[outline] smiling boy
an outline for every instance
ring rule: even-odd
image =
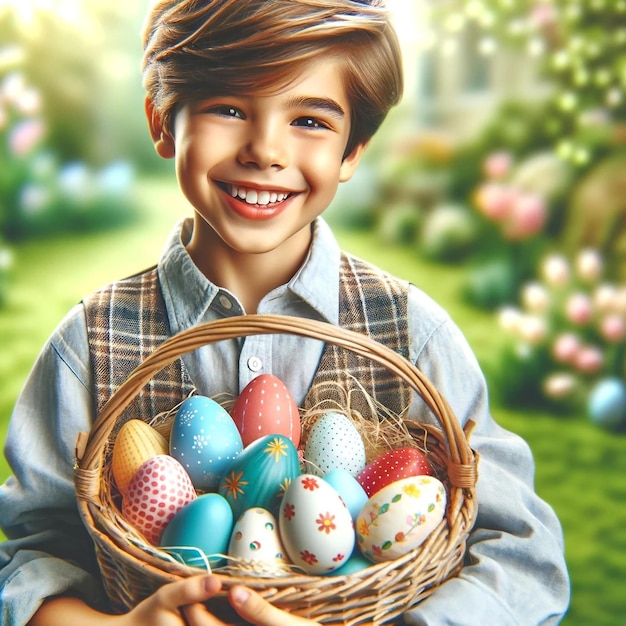
[[[175,159],[179,186],[195,210],[193,230],[187,249],[195,264],[209,280],[237,295],[245,312],[256,313],[260,299],[273,289],[289,281],[304,261],[311,243],[311,224],[328,207],[340,183],[348,180],[355,170],[366,145],[360,143],[344,156],[350,132],[350,102],[343,78],[343,65],[339,58],[308,59],[298,70],[301,76],[275,93],[257,93],[253,96],[216,95],[185,104],[177,111],[172,129],[166,131],[152,100],[147,99],[147,115],[158,155]]]
[[[465,339],[447,314],[419,289],[343,252],[321,216],[341,183],[353,176],[369,140],[402,93],[399,47],[381,0],[161,0],[148,15],[145,34],[144,78],[148,127],[158,155],[174,161],[178,182],[193,215],[175,227],[155,268],[100,289],[71,310],[43,348],[14,410],[5,450],[15,475],[0,488],[0,523],[9,540],[0,545],[0,602],[3,626],[129,624],[213,626],[223,624],[200,604],[219,590],[219,580],[201,576],[166,585],[123,615],[109,615],[89,538],[75,508],[72,465],[77,434],[88,430],[101,407],[139,361],[165,338],[196,324],[245,313],[274,313],[324,321],[370,335],[416,364],[448,401],[461,422],[476,421],[471,445],[480,454],[477,522],[469,538],[463,570],[402,616],[406,624],[498,625],[557,623],[567,608],[569,593],[560,525],[552,509],[533,492],[533,459],[526,443],[498,426],[490,416],[485,381]],[[301,407],[316,404],[316,382],[331,380],[347,385],[353,372],[370,395],[397,412],[408,410],[413,418],[432,422],[432,415],[376,369],[345,367],[335,350],[319,341],[287,335],[265,335],[211,344],[182,357],[133,404],[134,414],[148,418],[175,405],[193,386],[201,395],[236,394],[259,373],[273,373],[284,381]],[[247,621],[262,626],[313,623],[280,611],[245,588],[235,587],[229,595],[235,608]]]

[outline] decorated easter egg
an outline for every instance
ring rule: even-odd
[[[266,509],[259,507],[254,507],[245,511],[235,524],[229,543],[228,554],[244,564],[252,566],[252,574],[257,568],[260,573],[268,573],[277,572],[288,563],[285,551],[279,533],[278,524],[274,516]]]
[[[112,456],[112,471],[114,480],[121,494],[125,494],[132,477],[139,467],[148,459],[168,452],[168,444],[164,437],[157,431],[145,422],[138,419],[131,419],[122,425],[115,440]]]
[[[342,566],[349,558],[353,551],[355,540],[354,524],[349,511],[340,496],[331,486],[318,476],[311,474],[302,474],[293,481],[285,493],[279,512],[279,525],[281,538],[291,561],[309,574],[325,574]]]
[[[355,476],[366,466],[366,455],[364,443],[352,420],[343,413],[335,412],[328,412],[321,415],[314,424],[310,432],[305,445],[304,457],[307,462],[307,472],[322,476],[334,468],[343,468]]]
[[[357,476],[357,480],[362,486],[369,497],[373,496],[376,492],[395,481],[411,476],[424,475],[433,475],[433,470],[426,456],[418,449],[411,447],[403,446],[389,451],[381,455],[365,467]]]
[[[626,423],[626,384],[623,380],[616,378],[606,378],[597,383],[591,391],[588,401],[588,410],[590,419],[595,423],[603,427],[610,429],[614,429]]]
[[[328,573],[331,576],[342,576],[352,574],[360,571],[368,567],[372,566],[372,562],[360,554],[359,549],[355,549],[353,553],[345,563],[339,568]]]
[[[443,485],[436,477],[420,475],[404,478],[387,485],[370,498],[357,518],[356,527],[357,544],[362,554],[374,562],[393,560],[418,547],[440,523],[444,517],[446,504],[446,493]]]
[[[178,511],[196,498],[196,493],[188,475],[180,463],[168,455],[158,455],[145,461],[132,477],[122,503],[122,512],[127,521],[140,531],[151,544],[158,545],[163,530]]]
[[[162,547],[167,547],[169,552],[178,554],[181,560],[188,565],[205,569],[210,569],[224,564],[223,556],[227,553],[229,539],[233,526],[233,517],[232,510],[228,502],[220,495],[216,493],[204,493],[178,511],[168,524],[162,535],[160,543]],[[208,559],[209,568],[205,567]]]
[[[324,475],[323,479],[335,489],[342,499],[350,512],[351,516],[355,520],[368,499],[366,492],[353,475],[347,470],[340,468],[336,468]]]
[[[230,465],[219,484],[219,492],[230,502],[236,521],[245,510],[254,507],[262,507],[275,514],[278,510],[283,494],[293,479],[300,473],[298,452],[292,441],[285,436],[277,434],[265,436],[252,442],[243,451]]]
[[[189,398],[182,403],[177,412],[173,422],[170,439],[170,454],[180,462],[188,473],[196,489],[203,491],[216,491],[221,476],[229,465],[244,449],[238,429],[227,411],[212,399],[204,396],[197,395]]]
[[[231,410],[231,415],[241,435],[245,447],[257,439],[270,434],[280,434],[290,439],[297,448],[300,438],[300,419],[297,405],[291,393],[282,380],[272,374],[263,374],[256,377],[246,385],[236,400]]]

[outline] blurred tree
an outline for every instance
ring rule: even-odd
[[[461,36],[466,29],[477,30],[476,45],[480,54],[487,57],[500,54],[503,49],[514,47],[523,51],[538,62],[550,89],[544,104],[544,127],[560,157],[584,168],[626,142],[626,58],[623,53],[626,42],[626,0],[445,0],[431,3],[432,26],[437,35],[430,38],[434,45],[449,45],[450,40]]]
[[[0,38],[4,49],[19,49],[21,60],[19,68],[41,93],[48,133],[48,140],[62,161],[81,160],[97,165],[121,158],[131,158],[137,167],[142,169],[154,167],[157,162],[148,138],[143,113],[140,65],[141,56],[140,27],[146,3],[141,1],[102,3],[88,3],[75,0],[56,0],[48,3],[38,0],[7,0],[0,5]]]

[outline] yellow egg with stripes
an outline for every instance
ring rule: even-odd
[[[156,456],[168,453],[168,444],[166,440],[159,432],[143,421],[138,419],[131,419],[122,426],[114,443],[112,459],[112,471],[115,482],[122,496],[126,493],[132,477],[139,467],[147,460]]]

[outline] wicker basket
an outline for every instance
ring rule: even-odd
[[[122,518],[112,496],[110,480],[104,480],[110,469],[107,455],[117,418],[154,374],[185,353],[212,342],[258,334],[287,333],[314,338],[336,345],[381,364],[401,378],[419,394],[439,421],[439,427],[406,421],[409,432],[427,449],[431,463],[448,488],[447,515],[420,547],[395,560],[372,565],[356,573],[342,576],[320,576],[293,574],[288,576],[260,577],[244,571],[219,575],[222,581],[222,592],[209,606],[218,614],[228,613],[226,593],[234,584],[243,583],[253,588],[277,606],[322,623],[343,624],[382,623],[387,622],[430,595],[439,584],[457,573],[462,564],[466,540],[476,517],[475,487],[477,476],[477,460],[468,443],[469,432],[464,432],[446,402],[417,368],[395,352],[363,335],[330,324],[286,316],[246,315],[202,324],[173,336],[152,353],[127,379],[107,403],[93,426],[83,451],[79,452],[75,479],[79,510],[94,543],[105,587],[113,606],[123,612],[165,584],[202,571],[160,558],[158,554],[140,547],[129,535],[129,528]],[[232,613],[223,618],[233,622]]]

